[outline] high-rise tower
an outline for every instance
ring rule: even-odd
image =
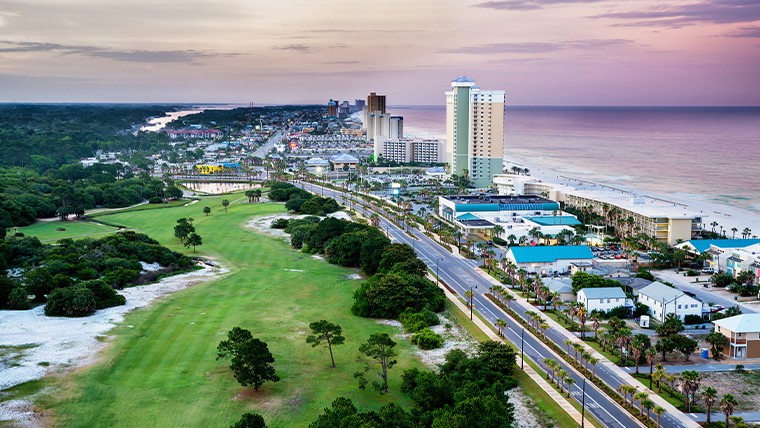
[[[482,90],[475,85],[475,81],[462,75],[451,82],[452,91],[446,92],[447,122],[446,157],[450,173],[461,176],[466,174],[476,187],[487,187],[492,185],[493,175],[503,173],[504,127],[505,90]]]

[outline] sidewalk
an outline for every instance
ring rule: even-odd
[[[650,395],[650,399],[660,406],[666,409],[667,413],[682,422],[689,428],[700,428],[700,425],[688,417],[674,406],[661,397],[656,393],[634,378],[620,367],[610,361],[604,356],[595,350],[555,321],[549,317],[545,316],[546,323],[553,329],[561,333],[563,337],[568,338],[576,343],[581,343],[593,356],[599,360],[597,367],[602,366],[610,372],[614,373],[620,380],[629,384]],[[541,313],[540,309],[528,303],[528,301],[512,292],[516,299],[511,303],[521,305],[524,309]],[[488,279],[491,284],[496,285],[501,285],[497,280],[478,268],[475,268],[482,277]]]
[[[529,364],[524,366],[524,372],[533,380],[567,413],[581,426],[581,412],[570,403],[565,396],[561,394],[550,385],[543,376],[538,373]],[[500,337],[479,318],[474,316],[473,321],[491,340],[504,343],[504,340]],[[457,297],[447,289],[443,288],[447,298],[455,304],[463,313],[467,313],[469,310]],[[585,426],[593,426],[587,417],[585,421]],[[522,365],[519,354],[517,356],[517,364]]]

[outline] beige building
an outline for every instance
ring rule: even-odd
[[[376,142],[376,148],[385,160],[403,163],[415,162],[424,163],[440,163],[444,162],[443,152],[444,148],[442,142],[438,140],[416,139],[389,139]]]
[[[476,187],[488,187],[492,185],[493,176],[503,172],[504,131],[504,114],[505,90],[483,90],[477,87],[474,80],[461,76],[451,82],[452,91],[446,92],[446,129],[447,133],[446,146],[446,156],[450,174],[464,175],[466,170],[469,177]]]
[[[718,320],[712,322],[715,326],[715,332],[721,333],[729,339],[729,343],[724,350],[725,354],[734,358],[760,358],[760,314],[744,314]]]

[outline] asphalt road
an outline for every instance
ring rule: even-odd
[[[735,301],[732,297],[726,297],[720,294],[713,288],[704,288],[706,282],[694,283],[694,277],[684,277],[682,273],[677,273],[671,269],[670,270],[654,271],[652,272],[658,279],[662,279],[673,283],[676,287],[682,291],[695,293],[696,298],[706,303],[709,302],[725,306],[727,308],[739,305],[743,313],[757,313],[759,308]],[[701,280],[706,280],[707,276],[701,276]]]
[[[476,272],[478,262],[462,259],[450,253],[418,230],[413,231],[415,238],[409,236],[395,225],[381,217],[380,227],[387,231],[394,242],[406,243],[413,247],[418,256],[435,272],[439,274],[441,279],[463,298],[465,291],[472,289],[474,293],[474,307],[493,325],[498,318],[507,319],[509,326],[506,330],[506,337],[519,348],[524,350],[525,358],[531,360],[545,370],[544,358],[555,358],[547,346],[532,335],[514,322],[499,308],[484,295],[492,284]],[[627,412],[619,408],[612,399],[588,382],[585,389],[585,400],[586,410],[592,414],[606,427],[619,427],[624,428],[640,426],[638,421]],[[582,388],[585,378],[561,358],[557,360],[564,370],[570,374],[576,382],[571,389],[571,396],[580,403],[582,398]],[[623,383],[616,375],[599,364],[595,374],[615,389]],[[672,415],[666,414],[661,417],[662,426],[668,428],[682,427],[686,425],[677,420]],[[559,332],[549,328],[547,333],[549,338],[561,347],[565,346],[563,342],[564,336]],[[324,195],[345,203],[341,193],[328,189],[324,189]],[[322,188],[304,182],[304,188],[315,193],[322,193]],[[518,305],[511,306],[525,319],[524,309]]]

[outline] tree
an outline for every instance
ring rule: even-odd
[[[661,425],[661,417],[666,411],[666,409],[660,406],[655,406],[652,410],[655,414],[657,417],[657,427],[659,428]]]
[[[680,389],[686,400],[687,408],[688,412],[691,412],[691,407],[695,400],[695,394],[699,387],[699,383],[701,379],[699,372],[692,370],[684,370],[680,376],[681,380]]]
[[[227,212],[227,208],[230,204],[230,201],[226,199],[224,199],[223,198],[222,203],[223,208],[224,206],[225,212]]]
[[[707,386],[702,393],[702,401],[704,402],[706,409],[706,427],[710,427],[711,415],[711,410],[713,406],[717,400],[717,391],[715,388]]]
[[[653,347],[649,347],[651,348],[647,348],[644,352],[645,357],[650,367],[650,383],[649,388],[651,389],[652,388],[652,384],[653,366],[657,353],[656,349]]]
[[[374,370],[380,380],[373,382],[373,386],[382,393],[388,393],[388,370],[396,364],[396,360],[394,358],[397,354],[395,350],[396,342],[393,341],[387,333],[376,333],[371,335],[367,342],[363,343],[359,348],[360,352],[370,358],[370,362],[367,363],[363,372],[356,372],[354,376],[359,379],[359,385],[360,389],[364,389],[368,381],[365,376],[370,370]],[[374,368],[379,365],[379,370]]]
[[[207,206],[203,208],[203,212],[207,217],[211,212],[211,208]]]
[[[264,418],[260,415],[256,413],[244,413],[239,421],[229,427],[232,428],[267,428]]]
[[[631,347],[635,365],[635,373],[639,375],[639,360],[644,349],[644,341],[638,335],[631,341]]]
[[[496,324],[498,330],[499,336],[503,337],[504,335],[504,330],[507,326],[507,322],[505,320],[501,319],[497,319],[495,324]]]
[[[275,361],[265,342],[253,337],[250,331],[236,326],[226,334],[229,339],[219,342],[217,360],[231,357],[231,368],[235,377],[242,386],[252,385],[256,391],[267,381],[278,382],[279,378],[275,373],[275,369],[271,364]]]
[[[202,237],[196,233],[194,232],[189,235],[184,243],[185,247],[189,247],[192,246],[193,248],[193,252],[197,251],[196,250],[196,247],[202,245]]]
[[[738,403],[732,394],[725,394],[720,401],[719,405],[720,405],[722,413],[724,413],[725,417],[725,427],[728,428],[729,426],[729,419],[738,405]]]
[[[334,369],[336,367],[333,355],[332,348],[333,345],[340,345],[344,343],[345,338],[341,335],[342,329],[339,325],[331,323],[325,320],[322,320],[310,323],[309,328],[313,331],[311,335],[307,336],[306,341],[314,347],[319,346],[324,341],[327,348],[330,354],[332,366]]]
[[[673,335],[681,332],[685,330],[683,323],[679,317],[674,313],[670,313],[666,315],[663,323],[657,327],[657,334],[662,337]]]
[[[177,220],[176,223],[177,223],[174,227],[174,236],[180,240],[183,244],[191,233],[195,232],[195,229],[192,223],[193,219],[191,218],[184,218],[184,217]]]
[[[729,343],[729,339],[724,335],[720,333],[716,332],[712,332],[705,337],[705,341],[711,345],[711,351],[712,355],[715,360],[720,360],[723,350]]]
[[[670,337],[673,342],[675,350],[677,350],[682,353],[687,361],[689,360],[689,356],[698,348],[698,344],[697,340],[693,339],[683,335],[674,335]]]

